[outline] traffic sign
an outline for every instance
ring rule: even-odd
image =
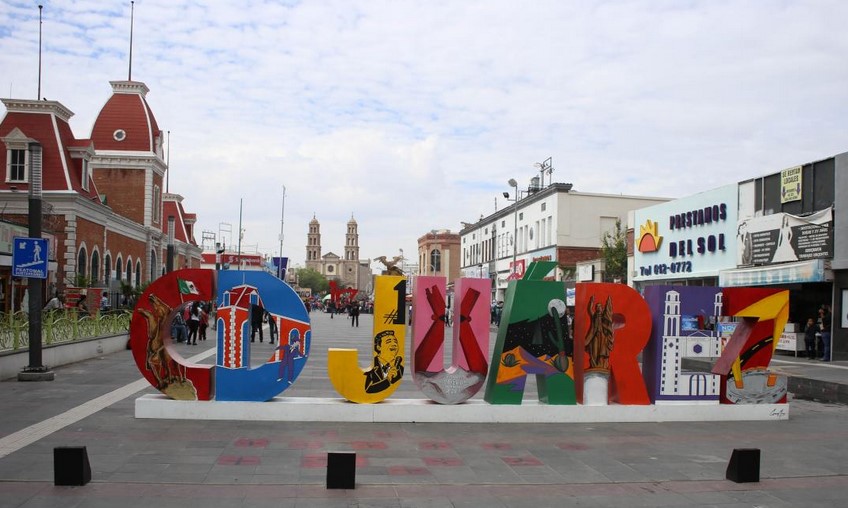
[[[48,240],[40,238],[31,238],[15,237],[13,240],[13,254],[12,252],[13,277],[46,279],[48,272]]]

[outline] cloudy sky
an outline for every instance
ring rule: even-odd
[[[463,1],[230,1],[136,0],[132,77],[149,85],[148,99],[161,129],[170,131],[170,190],[183,195],[185,208],[199,215],[198,231],[220,232],[222,222],[238,230],[239,200],[243,199],[244,250],[278,255],[283,186],[286,190],[284,251],[297,263],[304,263],[307,225],[313,214],[321,221],[323,250],[343,254],[345,225],[352,215],[358,220],[362,258],[403,254],[414,259],[418,237],[432,229],[453,229],[508,205],[501,195],[511,177],[524,186],[537,172],[534,164],[552,157],[555,181],[572,183],[581,192],[679,197],[848,151],[848,2],[840,0]],[[96,115],[111,93],[108,81],[128,79],[130,1],[44,1],[42,96],[59,101],[76,113],[70,124],[78,138],[88,138]],[[33,99],[37,95],[38,1],[0,0],[0,96]]]

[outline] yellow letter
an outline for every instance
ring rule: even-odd
[[[330,379],[336,391],[347,400],[358,403],[377,403],[390,396],[400,384],[404,370],[405,333],[406,315],[406,278],[399,276],[377,276],[375,286],[374,318],[373,333],[373,362],[367,369],[360,368],[358,362],[358,349],[328,349],[328,371]]]

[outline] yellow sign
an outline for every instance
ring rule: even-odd
[[[802,183],[802,166],[798,166],[781,171],[781,203],[785,203],[799,200],[801,199]]]
[[[333,386],[340,395],[351,402],[362,403],[377,403],[389,397],[400,385],[404,370],[404,362],[406,319],[406,278],[399,276],[376,276],[374,307],[374,320],[372,340],[372,363],[367,369],[360,368],[357,358],[359,350],[334,348],[328,349],[328,373]]]

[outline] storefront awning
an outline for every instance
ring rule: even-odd
[[[719,272],[719,286],[724,287],[755,286],[787,284],[793,283],[824,282],[832,281],[832,272],[826,267],[824,258],[808,261],[761,266],[746,268],[723,270]]]

